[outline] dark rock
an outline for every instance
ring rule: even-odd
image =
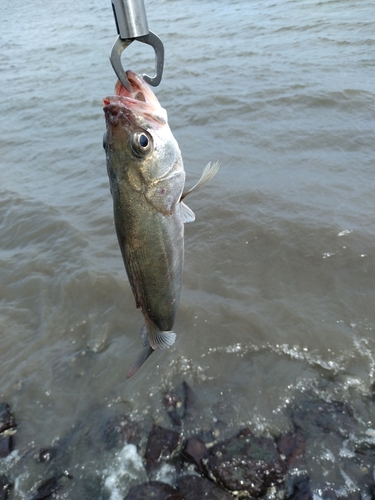
[[[5,431],[13,430],[15,433],[16,423],[12,413],[10,412],[10,408],[8,404],[4,402],[0,403],[0,434],[4,432]]]
[[[197,466],[198,470],[203,473],[205,472],[205,468],[202,460],[209,458],[209,452],[204,442],[196,437],[191,437],[186,440],[185,446],[182,451],[182,455],[190,462]]]
[[[295,475],[289,478],[287,482],[287,489],[285,497],[285,500],[313,500],[313,496],[312,492],[310,488],[310,477],[306,474],[298,474],[300,475]]]
[[[357,422],[353,414],[351,407],[345,402],[334,401],[330,402],[325,401],[305,401],[294,408],[291,412],[291,419],[296,429],[302,431],[307,437],[314,437],[322,433],[335,433],[343,437],[347,438],[352,431],[353,433],[357,426]]]
[[[163,403],[171,422],[175,426],[180,427],[182,424],[182,420],[185,411],[182,399],[183,398],[176,393],[172,392],[166,394],[163,399]]]
[[[194,391],[187,382],[183,381],[184,403],[185,411],[184,418],[190,418],[195,417],[196,409],[196,405],[197,399],[196,395]]]
[[[8,498],[9,493],[12,487],[12,484],[5,475],[0,475],[0,500],[7,500]]]
[[[58,476],[54,476],[47,479],[41,482],[37,488],[35,493],[33,493],[29,500],[43,500],[48,498],[63,487],[67,479],[72,479],[72,477],[64,474]]]
[[[297,431],[296,433],[288,433],[280,437],[277,441],[277,448],[280,454],[284,456],[289,469],[295,467],[301,463],[306,449],[306,440],[303,434]]]
[[[338,497],[341,498],[343,500],[362,500],[363,497],[362,497],[360,492],[358,491],[353,491],[355,492],[350,492],[344,497]],[[373,500],[372,498],[371,500]]]
[[[152,472],[159,464],[163,459],[167,460],[178,446],[180,438],[180,434],[177,432],[163,428],[159,426],[155,425],[150,432],[147,443],[145,456],[146,460],[146,469],[148,473]]]
[[[0,436],[0,458],[4,458],[8,456],[11,452],[13,448],[13,439],[11,435],[10,436],[6,436],[2,438]]]
[[[104,436],[103,438],[106,450],[110,450],[118,446],[121,446],[125,443],[134,444],[138,445],[141,439],[141,428],[139,423],[129,421],[126,417],[116,417],[107,421],[103,431]]]
[[[322,498],[322,500],[337,500],[338,498],[338,497],[335,491],[331,489],[326,489],[328,490],[323,491],[321,496]]]
[[[251,495],[258,496],[265,494],[267,489],[273,485],[281,484],[284,479],[286,468],[279,455],[272,439],[264,437],[255,437],[249,429],[243,429],[237,436],[219,443],[212,448],[212,454],[208,460],[207,467],[216,479],[227,489],[231,491],[245,491]]]
[[[198,500],[202,499],[213,500],[234,500],[234,496],[224,490],[208,479],[195,475],[183,475],[178,478],[178,487],[184,499],[185,500]]]
[[[196,417],[196,404],[197,398],[195,393],[187,382],[183,381],[181,387],[172,392],[168,393],[164,396],[163,402],[172,424],[177,427],[181,427],[183,419],[191,419]]]
[[[36,458],[39,462],[44,462],[42,463],[48,462],[54,458],[57,454],[59,450],[55,447],[52,446],[50,447],[41,448]]]
[[[375,499],[375,477],[373,473],[373,468],[371,467],[364,476],[363,479],[363,488],[369,498],[374,499]]]
[[[132,488],[124,499],[125,500],[184,500],[181,494],[174,488],[168,484],[156,481],[151,481],[151,482],[138,485]]]
[[[209,468],[217,480],[227,489],[231,491],[246,491],[252,496],[260,496],[266,493],[267,488],[272,484],[272,481],[268,481],[268,471],[265,462],[258,460],[249,459],[245,457],[239,458],[228,457],[219,459],[213,456],[209,461]]]

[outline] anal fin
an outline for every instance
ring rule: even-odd
[[[154,328],[149,331],[148,337],[149,335],[149,341],[152,348],[156,350],[157,349],[163,350],[171,347],[174,343],[176,339],[176,334],[171,331],[162,331],[156,328]]]

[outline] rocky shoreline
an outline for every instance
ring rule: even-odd
[[[72,434],[56,445],[33,451],[31,460],[36,461],[41,465],[45,464],[44,479],[35,481],[35,487],[26,500],[41,500],[49,498],[77,498],[66,493],[72,490],[75,479],[74,474],[69,473],[69,452],[81,442],[82,438],[96,440],[96,447],[107,452],[118,450],[126,444],[134,445],[142,458],[148,481],[131,487],[123,500],[201,500],[232,500],[240,498],[257,498],[269,500],[306,500],[320,498],[324,500],[346,499],[351,500],[370,500],[375,498],[375,431],[364,428],[363,423],[358,420],[348,402],[320,400],[310,395],[287,409],[292,431],[277,436],[257,435],[248,427],[239,428],[234,432],[221,418],[215,418],[212,429],[203,429],[191,433],[191,423],[197,419],[194,390],[185,381],[176,390],[164,395],[163,402],[166,418],[162,425],[131,421],[124,414],[102,420],[102,424],[88,431],[86,426],[77,426]],[[318,496],[312,492],[309,464],[306,459],[309,449],[320,440],[326,440],[331,450],[340,450],[332,460],[338,460],[348,487],[339,491],[333,488],[329,477],[321,477]],[[17,425],[8,403],[0,403],[0,462],[6,459],[17,446],[16,433]],[[88,477],[86,481],[86,494],[79,497],[89,500],[106,500],[109,496],[100,477],[93,479]],[[0,475],[0,500],[11,500],[16,471]],[[372,395],[372,404],[375,412],[375,399]]]

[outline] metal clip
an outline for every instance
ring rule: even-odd
[[[143,0],[112,0],[112,6],[117,29],[119,35],[112,48],[110,57],[110,61],[117,76],[123,85],[130,91],[130,85],[121,62],[121,53],[135,40],[145,43],[153,47],[155,52],[155,67],[156,73],[153,77],[143,74],[145,81],[151,85],[156,87],[160,83],[162,76],[164,64],[164,47],[162,42],[159,37],[148,29],[146,14]]]

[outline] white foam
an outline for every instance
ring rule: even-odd
[[[138,453],[135,445],[131,444],[126,444],[122,450],[118,453],[110,467],[104,471],[106,478],[104,484],[109,491],[111,496],[109,500],[122,500],[128,490],[130,485],[147,481],[147,475],[142,462],[142,459]]]

